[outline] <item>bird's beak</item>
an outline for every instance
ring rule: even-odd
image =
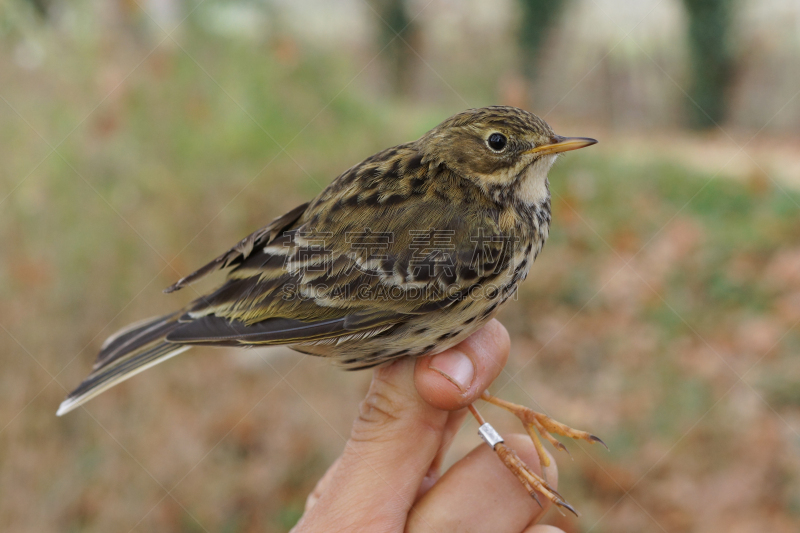
[[[595,144],[599,141],[591,138],[579,137],[564,137],[556,135],[553,138],[554,142],[552,143],[536,147],[524,153],[541,155],[559,153],[579,149]]]

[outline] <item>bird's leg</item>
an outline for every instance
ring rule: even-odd
[[[503,400],[484,392],[480,398],[512,413],[520,419],[527,432],[533,441],[537,451],[543,471],[545,467],[550,466],[549,456],[545,453],[539,435],[550,442],[557,449],[569,452],[563,444],[553,437],[552,433],[570,438],[586,440],[591,443],[597,442],[608,448],[601,439],[587,432],[574,429],[554,420],[545,414],[534,411],[526,407]]]
[[[495,452],[500,459],[506,466],[518,479],[535,501],[541,505],[537,492],[541,494],[557,506],[562,507],[579,516],[576,510],[544,479],[533,472],[522,460],[515,451],[506,445],[501,437],[490,424],[486,422],[474,406],[470,404],[469,409],[480,424],[479,433],[484,440]],[[541,443],[537,447],[538,452]]]

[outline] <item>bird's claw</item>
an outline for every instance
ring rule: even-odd
[[[500,442],[494,446],[494,450],[505,465],[520,481],[534,500],[541,506],[542,505],[537,493],[542,495],[557,506],[568,510],[577,516],[581,516],[547,481],[533,472],[519,457],[514,450],[510,448],[504,443]]]
[[[533,441],[540,456],[540,461],[543,467],[549,466],[549,459],[543,451],[539,436],[545,439],[558,449],[570,453],[565,445],[556,439],[552,434],[560,435],[574,439],[584,440],[591,443],[601,443],[608,451],[608,446],[598,437],[587,432],[575,429],[554,420],[548,416],[523,406],[506,401],[484,392],[481,397],[484,400],[511,412],[521,420],[527,432]]]

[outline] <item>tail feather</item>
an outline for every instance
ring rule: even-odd
[[[95,371],[111,364],[116,360],[125,356],[138,349],[155,341],[161,340],[178,325],[176,320],[180,313],[175,313],[161,317],[140,321],[130,325],[115,333],[105,341],[92,368]]]
[[[56,414],[60,416],[76,408],[97,395],[146,369],[178,354],[190,348],[190,346],[165,341],[166,335],[178,326],[178,313],[153,320],[144,321],[125,328],[108,339],[104,344],[95,364],[93,371],[61,404]]]

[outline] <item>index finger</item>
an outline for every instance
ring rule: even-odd
[[[466,456],[454,464],[442,477],[412,508],[406,528],[407,533],[428,533],[447,531],[491,531],[495,533],[517,533],[541,519],[551,504],[546,498],[540,498],[543,508],[536,503],[517,479],[496,456],[489,446],[481,444]],[[508,435],[507,442],[536,473],[541,475],[538,455],[528,435]],[[555,462],[551,456],[551,465],[544,470],[549,482],[556,488],[558,473]]]

